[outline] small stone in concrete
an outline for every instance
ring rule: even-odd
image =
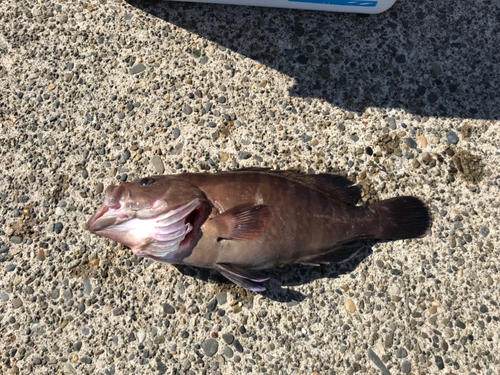
[[[207,308],[208,311],[214,311],[215,307],[216,309],[217,303],[217,299],[213,298],[215,299],[213,299],[208,303]]]
[[[490,231],[488,227],[484,226],[482,226],[479,231],[481,235],[485,238],[489,235]]]
[[[176,128],[173,129],[173,137],[175,141],[178,137],[179,139],[180,133],[180,129],[176,127]]]
[[[356,311],[356,307],[354,302],[350,299],[348,299],[347,301],[346,299],[345,306],[346,310],[350,313],[354,313]]]
[[[406,141],[407,146],[412,149],[415,149],[417,147],[417,143],[411,138],[407,138]]]
[[[53,289],[50,293],[50,295],[49,293],[51,299],[58,299],[60,296],[60,289],[58,288]]]
[[[223,351],[224,356],[228,358],[232,358],[234,354],[233,350],[229,347],[225,347]]]
[[[395,61],[396,59],[396,62],[401,64],[406,63],[406,56],[402,54],[401,54],[397,56],[396,55]]]
[[[23,240],[24,239],[20,236],[12,236],[11,238],[10,236],[10,241],[15,244],[20,244]]]
[[[394,117],[390,117],[386,118],[387,125],[388,125],[390,129],[396,129],[396,121]]]
[[[244,160],[248,159],[253,155],[249,152],[245,151],[240,151],[239,154],[239,158],[240,160]]]
[[[456,133],[453,130],[449,130],[446,134],[446,136],[448,144],[454,144],[454,145],[458,143],[459,142],[459,138]]]
[[[154,155],[152,159],[151,158],[151,162],[154,168],[156,173],[160,175],[164,173],[165,168],[162,160],[158,155]]]
[[[233,343],[234,348],[235,348],[238,352],[243,353],[243,347],[239,341],[240,340],[235,340]]]
[[[9,296],[4,290],[0,295],[0,300],[4,302],[10,301],[9,300]]]
[[[68,264],[68,269],[72,269],[79,265],[81,261],[81,259],[76,259],[72,261]]]
[[[14,298],[12,301],[12,306],[16,309],[22,306],[23,304],[22,300],[18,298]]]
[[[372,349],[368,349],[367,354],[367,355],[374,364],[376,366],[377,366],[383,375],[391,375],[391,373],[377,355]]]
[[[63,228],[63,224],[60,222],[56,222],[54,225],[54,230],[56,234],[60,234]]]
[[[142,343],[145,339],[146,335],[145,331],[141,329],[137,333],[137,339],[139,343]]]
[[[175,311],[174,307],[167,303],[166,303],[162,305],[164,314],[174,314],[175,312]]]
[[[226,303],[227,299],[227,293],[225,292],[219,292],[216,296],[217,301],[219,305],[222,305]]]
[[[396,356],[398,357],[396,358],[406,358],[408,355],[408,353],[404,347],[399,347],[401,348],[398,348]]]
[[[401,365],[401,371],[405,374],[407,374],[411,372],[411,363],[408,361],[403,361]]]
[[[206,340],[205,340],[202,346],[204,352],[206,356],[212,357],[218,350],[218,343],[215,339],[211,338]]]
[[[136,65],[130,70],[130,74],[137,74],[143,72],[146,68],[144,64],[140,63]]]
[[[223,340],[229,345],[231,345],[232,344],[234,340],[234,336],[233,335],[229,333],[226,333],[222,335]]]
[[[69,364],[68,363],[64,364],[63,368],[63,372],[66,374],[71,374],[75,373],[75,372],[74,368]]]
[[[122,308],[120,307],[113,309],[113,315],[115,316],[119,316],[123,315],[124,312]]]
[[[92,286],[89,277],[85,276],[86,277],[83,277],[82,281],[84,289],[84,291],[86,294],[90,294],[92,291]]]
[[[441,356],[435,356],[435,361],[436,365],[440,370],[444,369],[444,364],[443,360]]]
[[[95,188],[95,192],[99,194],[103,192],[104,188],[104,184],[101,182],[100,182],[96,184]]]
[[[16,264],[10,264],[6,266],[6,272],[11,272],[15,270],[17,266]]]

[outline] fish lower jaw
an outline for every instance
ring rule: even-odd
[[[146,223],[142,220],[136,219],[134,218],[118,224],[107,227],[95,232],[97,234],[115,241],[121,244],[129,247],[136,253],[149,242],[153,234],[153,229],[150,224]]]

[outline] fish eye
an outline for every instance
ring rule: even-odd
[[[150,178],[143,178],[140,182],[141,186],[148,186],[154,183],[154,179]]]

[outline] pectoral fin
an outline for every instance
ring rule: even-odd
[[[258,292],[265,291],[265,287],[261,284],[270,278],[258,271],[254,270],[248,270],[244,268],[234,265],[225,263],[218,263],[217,266],[220,273],[228,279],[237,285],[245,288],[249,290],[254,292]]]
[[[264,205],[257,205],[253,203],[246,203],[234,207],[224,212],[218,216],[212,219],[213,222],[217,228],[218,234],[218,240],[235,240],[240,241],[249,240],[258,237],[263,234],[271,222],[272,214],[271,207]]]

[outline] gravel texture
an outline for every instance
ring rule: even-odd
[[[5,0],[0,3],[0,363],[1,374],[322,374],[497,374],[500,370],[499,275],[500,111],[500,64],[498,59],[500,4],[489,0],[398,1],[390,11],[373,16],[165,2]],[[162,265],[134,257],[128,249],[84,231],[84,224],[101,203],[106,186],[151,174],[227,170],[249,166],[299,169],[309,173],[340,172],[362,185],[365,203],[408,193],[422,197],[434,213],[432,233],[424,239],[373,244],[363,256],[345,265],[316,268],[295,266],[272,271],[266,294],[251,294],[206,270]]]

